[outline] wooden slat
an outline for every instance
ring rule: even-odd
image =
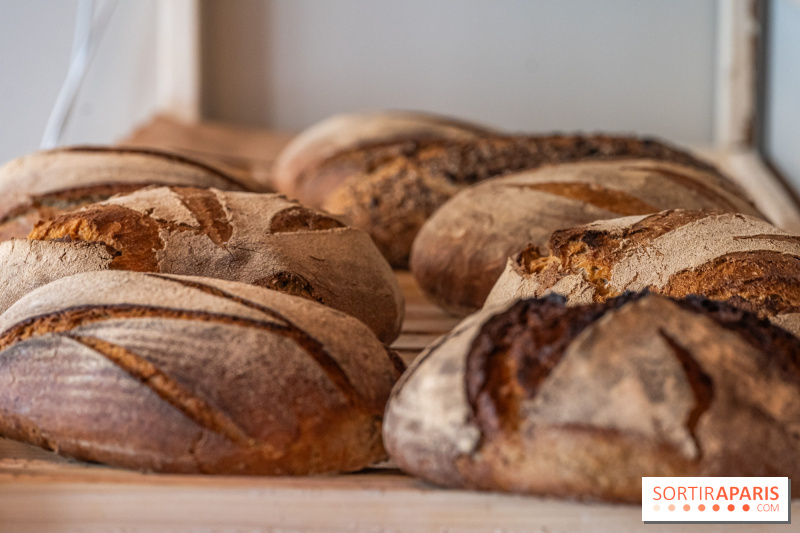
[[[758,209],[775,225],[787,231],[800,234],[800,212],[785,188],[766,166],[759,155],[755,150],[743,150],[737,151],[709,149],[696,149],[698,154],[714,163],[728,176],[738,183],[748,194]]]

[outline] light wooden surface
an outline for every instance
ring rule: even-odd
[[[756,115],[758,62],[756,45],[759,34],[759,24],[755,3],[760,0],[724,0],[717,3],[717,33],[714,129],[714,141],[717,146],[726,150],[737,150],[753,146]]]
[[[156,82],[157,104],[159,112],[187,122],[197,122],[200,118],[200,21],[199,0],[160,0],[157,4],[158,9],[156,46],[157,46]]]

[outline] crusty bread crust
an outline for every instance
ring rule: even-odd
[[[386,348],[362,323],[344,314],[307,300],[244,284],[212,279],[112,271],[79,274],[56,281],[25,296],[0,317],[0,434],[51,449],[68,456],[130,468],[166,472],[224,474],[296,475],[357,470],[385,457],[380,436],[382,414],[388,394],[399,373]]]
[[[507,259],[528,243],[528,253],[545,254],[550,234],[556,230],[578,226],[595,220],[653,213],[669,208],[708,209],[761,216],[747,201],[729,191],[723,179],[715,173],[676,163],[646,159],[629,159],[613,161],[589,161],[551,165],[490,180],[461,191],[439,208],[422,226],[412,246],[410,267],[422,289],[439,305],[455,314],[467,314],[480,308],[505,267]]]
[[[54,260],[62,247],[78,242],[101,243],[113,250],[113,257],[106,268],[122,270],[203,276],[249,283],[305,297],[355,316],[371,327],[382,341],[389,343],[398,336],[404,313],[403,297],[393,272],[363,231],[348,227],[326,214],[307,208],[280,195],[234,192],[183,187],[156,187],[121,196],[39,223],[29,236],[31,240],[69,242],[57,244],[50,257]],[[46,260],[40,255],[31,258],[31,262]]]
[[[224,172],[203,163],[172,153],[149,149],[81,146],[38,152],[13,160],[0,168],[0,241],[15,238],[24,238],[37,222],[91,203],[104,200],[115,194],[128,193],[150,185],[182,185],[200,187],[214,187],[226,190],[243,191],[249,189]]]
[[[9,308],[12,304],[31,291],[52,281],[78,273],[105,270],[109,269],[115,257],[115,251],[102,243],[91,242],[73,243],[53,241],[47,242],[14,239],[0,243],[0,308],[0,314]]]
[[[317,180],[310,170],[339,153],[379,144],[389,144],[409,140],[458,139],[471,139],[493,133],[490,129],[472,123],[434,114],[408,111],[381,111],[335,115],[306,129],[291,141],[280,154],[273,169],[273,185],[278,191],[299,199],[308,205],[319,207],[330,193],[341,182],[332,175],[323,180]]]
[[[442,204],[459,191],[486,179],[550,164],[589,160],[596,161],[643,158],[677,163],[720,175],[713,167],[680,150],[656,140],[602,135],[554,135],[547,136],[510,137],[490,136],[468,141],[441,140],[383,144],[340,153],[307,171],[313,175],[303,179],[309,183],[340,182],[323,205],[327,211],[345,216],[351,224],[370,233],[379,249],[394,267],[407,268],[411,245],[420,227]],[[720,185],[734,194],[744,197],[744,193],[731,183],[723,180]]]
[[[640,501],[642,476],[740,476],[799,475],[800,471],[800,340],[767,322],[726,304],[698,300],[676,301],[657,295],[641,293],[596,304],[567,307],[561,298],[516,301],[472,315],[418,358],[392,391],[384,422],[384,442],[393,460],[405,471],[442,485],[570,498],[633,502]]]
[[[518,298],[555,293],[565,295],[570,303],[600,302],[628,291],[648,290],[675,297],[698,294],[717,300],[731,300],[735,305],[771,319],[796,334],[800,334],[800,237],[785,232],[760,219],[742,214],[682,210],[678,209],[645,216],[626,217],[598,222],[554,232],[549,241],[550,256],[526,261],[523,257],[512,258],[487,299],[487,306]]]

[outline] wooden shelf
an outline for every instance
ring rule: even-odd
[[[338,531],[367,532],[577,532],[690,531],[697,526],[642,525],[640,506],[571,502],[499,494],[449,490],[433,487],[390,468],[377,468],[351,475],[299,478],[183,476],[140,473],[68,460],[37,448],[0,438],[0,533],[79,532],[251,532]],[[176,148],[194,155],[203,154],[210,162],[223,162],[268,184],[270,161],[290,136],[266,132],[237,130],[223,125],[206,125],[191,129],[165,119],[158,119],[128,139],[135,144]],[[779,225],[800,233],[800,215],[754,155],[705,152],[747,188],[760,208]],[[398,278],[406,298],[407,310],[403,331],[392,347],[408,362],[438,336],[447,332],[459,321],[426,301],[410,274],[399,271]],[[703,532],[761,531],[791,531],[784,525],[703,525]],[[800,500],[792,504],[792,514],[800,517]],[[246,140],[241,144],[230,142],[232,135]]]
[[[440,489],[412,478],[392,468],[377,468],[350,475],[296,478],[165,475],[135,472],[69,460],[37,448],[0,438],[0,533],[80,532],[84,533],[137,532],[318,532],[341,531],[364,532],[625,532],[644,531],[648,533],[670,531],[679,526],[642,524],[640,506],[571,502],[509,495]],[[398,278],[407,300],[407,316],[403,332],[393,346],[409,362],[426,345],[459,322],[426,301],[410,274],[398,271]],[[702,531],[788,531],[780,526],[708,525]],[[800,501],[793,503],[792,513],[800,517]]]

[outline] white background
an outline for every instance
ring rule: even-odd
[[[204,110],[209,118],[284,129],[300,129],[337,111],[385,107],[426,109],[463,116],[514,129],[603,129],[657,133],[681,142],[707,144],[711,141],[716,1],[710,0],[413,0],[398,2],[385,0],[203,0],[205,36]],[[37,148],[49,113],[67,69],[77,0],[0,0],[0,162]],[[66,133],[68,142],[112,142],[148,116],[155,106],[155,0],[120,0],[112,24],[81,91],[74,121]]]
[[[0,163],[38,148],[49,115],[68,69],[78,0],[0,0]],[[132,126],[147,119],[155,109],[156,99],[155,62],[156,8],[157,0],[120,0],[101,46],[90,67],[77,99],[73,121],[65,132],[65,140],[70,143],[108,143],[127,133]]]
[[[392,107],[423,109],[458,115],[517,130],[579,129],[653,132],[681,142],[707,144],[711,142],[716,37],[715,20],[716,1],[708,0],[379,0],[272,0],[255,2],[251,0],[202,1],[206,37],[204,110],[208,117],[297,130],[338,111]]]

